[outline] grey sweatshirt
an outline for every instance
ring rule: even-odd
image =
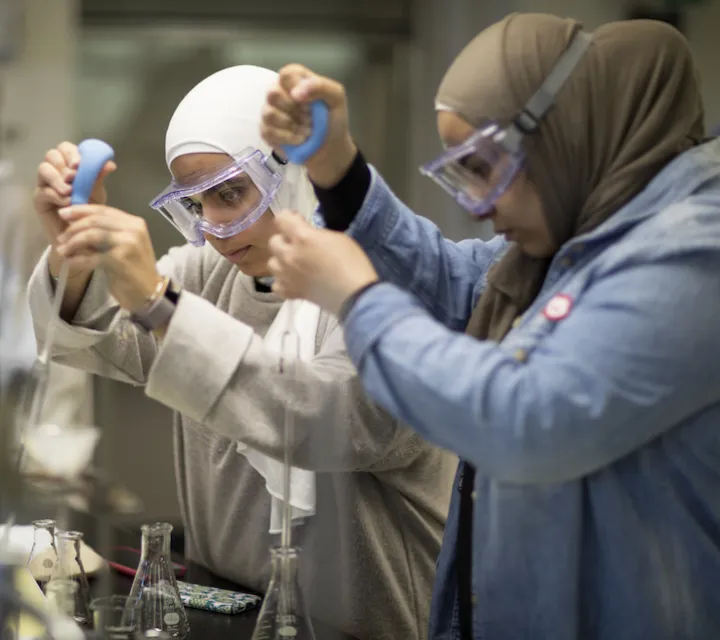
[[[189,245],[172,250],[158,262],[159,272],[172,276],[184,289],[163,342],[137,328],[107,292],[103,271],[95,272],[72,324],[61,323],[57,330],[53,358],[64,364],[135,385],[144,385],[147,395],[175,410],[174,443],[177,483],[189,558],[250,589],[263,592],[269,580],[269,547],[280,542],[269,534],[270,500],[262,478],[235,449],[238,441],[281,460],[284,408],[291,406],[295,415],[293,465],[317,471],[317,514],[293,529],[294,545],[301,547],[300,576],[312,616],[361,640],[411,640],[425,637],[434,574],[457,461],[455,457],[430,445],[392,419],[364,396],[355,370],[345,353],[342,331],[333,315],[321,314],[314,361],[298,363],[294,379],[278,373],[277,358],[266,351],[262,340],[282,302],[272,294],[256,292],[253,281],[208,246],[198,249]],[[46,253],[37,266],[29,283],[29,298],[38,344],[42,344],[50,314],[51,286]]]

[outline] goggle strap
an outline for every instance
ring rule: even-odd
[[[524,133],[531,133],[538,127],[539,123],[549,110],[553,104],[557,95],[587,50],[592,40],[592,36],[588,32],[578,31],[568,47],[559,59],[537,92],[531,97],[521,112],[515,119],[515,125]]]

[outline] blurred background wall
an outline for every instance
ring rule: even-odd
[[[146,217],[158,256],[181,239],[169,225],[148,210],[147,203],[170,179],[164,163],[164,127],[180,99],[199,80],[218,69],[235,64],[254,64],[275,68],[296,60],[347,84],[353,130],[366,156],[379,168],[396,191],[418,212],[435,220],[449,237],[486,236],[489,229],[469,222],[436,186],[420,176],[416,167],[440,151],[434,124],[433,96],[442,73],[459,50],[482,28],[510,11],[542,11],[577,17],[590,29],[606,21],[628,17],[637,7],[625,0],[504,0],[307,0],[302,3],[286,0],[263,3],[235,0],[24,0],[24,27],[19,31],[20,55],[7,71],[1,136],[16,162],[18,179],[30,195],[36,167],[46,150],[64,139],[103,138],[115,146],[119,170],[109,185],[112,205]],[[178,521],[172,466],[169,410],[145,398],[141,390],[63,370],[55,376],[55,402],[60,415],[89,420],[91,389],[94,400],[94,421],[104,428],[103,446],[111,455],[111,471],[144,498],[149,517]],[[702,75],[709,127],[720,121],[720,84],[714,71],[719,52],[720,0],[707,0],[684,11],[682,27],[691,44]],[[29,264],[36,259],[45,242],[27,206]]]
[[[0,150],[13,160],[15,175],[25,207],[17,210],[5,203],[1,214],[15,218],[19,240],[25,244],[24,274],[27,278],[45,247],[45,239],[37,219],[31,213],[30,202],[37,166],[50,146],[75,135],[77,118],[75,81],[79,71],[78,61],[80,21],[76,3],[69,0],[15,0],[2,6],[19,9],[20,22],[11,21],[14,13],[9,10],[0,19],[8,33],[2,40],[14,44],[11,63],[5,67],[0,108]],[[50,385],[44,418],[49,421],[87,423],[92,420],[93,391],[90,377],[81,372],[53,364],[50,370]]]

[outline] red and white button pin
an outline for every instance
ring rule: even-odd
[[[551,298],[544,308],[543,313],[548,320],[557,321],[564,319],[571,311],[573,304],[572,298],[565,294],[557,294]]]

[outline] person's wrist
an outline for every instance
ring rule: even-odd
[[[144,283],[137,295],[124,306],[126,310],[132,314],[137,314],[145,311],[162,296],[164,296],[169,282],[168,278],[156,274],[155,278]]]
[[[353,162],[358,151],[357,147],[349,134],[344,144],[338,149],[333,152],[331,156],[327,154],[327,150],[320,150],[316,156],[310,159],[306,164],[308,176],[312,183],[323,189],[329,189],[337,185],[346,174]]]
[[[54,283],[59,279],[59,277],[62,267],[63,258],[57,253],[54,246],[51,246],[51,250],[48,257],[48,272]],[[68,281],[84,278],[88,278],[92,276],[93,271],[92,269],[85,270],[68,271]]]
[[[344,322],[354,306],[363,294],[381,282],[377,276],[374,278],[356,286],[350,294],[345,299],[342,303],[339,310],[338,315],[340,322]]]
[[[153,332],[157,339],[163,339],[168,329],[170,321],[177,307],[181,290],[169,277],[165,277],[159,283],[154,293],[141,310],[130,315],[131,320],[146,331]]]

